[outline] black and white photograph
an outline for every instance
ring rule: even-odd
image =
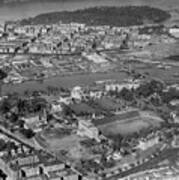
[[[179,180],[179,0],[0,0],[0,180]]]

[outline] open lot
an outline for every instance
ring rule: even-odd
[[[50,130],[45,130],[38,134],[36,138],[37,142],[44,147],[49,147],[51,149],[60,150],[64,149],[68,149],[78,144],[78,138],[76,136],[72,135],[68,135],[64,133],[65,134],[60,133],[60,131],[56,129],[52,129]]]
[[[67,154],[68,158],[75,160],[76,159],[87,158],[91,158],[91,155],[89,151],[88,153],[88,150],[80,145],[80,140],[82,139],[76,135],[75,134],[62,136],[62,134],[58,132],[59,131],[55,129],[54,131],[54,129],[50,131],[44,131],[36,136],[36,141],[40,146],[53,152],[56,154],[61,156],[60,153],[61,150],[65,151],[69,154]]]

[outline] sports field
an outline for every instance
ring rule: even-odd
[[[156,128],[154,127],[159,127],[162,121],[160,118],[147,114],[143,113],[142,116],[137,119],[132,119],[121,121],[117,121],[114,123],[108,124],[104,126],[104,125],[99,127],[103,134],[107,136],[120,134],[124,136],[133,135],[131,134],[137,133],[144,129],[150,128],[151,127]]]

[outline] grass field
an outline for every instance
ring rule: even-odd
[[[113,124],[109,125],[104,128],[101,129],[104,135],[108,136],[109,135],[115,135],[120,134],[124,136],[130,135],[136,132],[138,132],[143,129],[146,128],[150,127],[150,125],[146,122],[140,120],[136,120],[136,121],[120,123]]]
[[[163,121],[158,118],[150,115],[144,116],[144,113],[142,117],[138,119],[121,121],[116,121],[116,123],[107,124],[105,127],[104,125],[100,127],[99,128],[105,136],[114,135],[120,134],[124,136],[126,136],[131,135],[137,132],[139,132],[144,129],[146,129],[152,127],[159,127],[161,122]]]

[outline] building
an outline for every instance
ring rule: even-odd
[[[169,33],[173,36],[177,38],[179,38],[179,27],[174,27],[169,29]]]
[[[59,171],[63,170],[65,168],[65,164],[61,162],[57,161],[50,161],[52,162],[48,162],[44,163],[44,167],[43,165],[44,169],[44,173],[47,174],[50,172]]]
[[[25,122],[24,127],[24,128],[28,129],[30,128],[31,130],[32,128],[35,133],[36,133],[41,131],[43,126],[47,124],[47,116],[45,110],[44,110],[42,114],[33,114],[26,117],[24,117],[21,119]]]
[[[0,158],[0,166],[5,174],[7,174],[7,180],[18,180],[21,178],[30,176],[39,174],[40,170],[39,172],[40,163],[41,164],[37,155],[31,154],[27,155],[23,154],[16,154],[16,155],[10,158],[9,157],[11,156],[4,156]]]
[[[171,112],[170,115],[172,118],[174,122],[175,123],[179,123],[179,113],[175,112]]]
[[[79,86],[77,86],[73,88],[71,92],[71,98],[73,98],[73,99],[81,101],[84,95],[81,87]]]
[[[170,101],[170,105],[176,107],[174,106],[179,106],[179,100],[177,99]]]
[[[138,146],[136,147],[144,151],[145,150],[159,143],[159,137],[158,136],[147,140],[140,140]]]
[[[51,113],[61,112],[62,110],[62,105],[60,103],[56,102],[55,102],[51,104]]]
[[[140,85],[140,84],[135,82],[133,83],[121,83],[123,84],[115,83],[107,84],[105,85],[105,89],[107,92],[111,91],[115,91],[119,92],[124,88],[131,90],[132,89],[137,89]]]
[[[83,137],[87,137],[91,139],[95,139],[96,141],[100,141],[99,136],[99,132],[97,128],[92,124],[90,120],[79,120],[78,123],[78,129],[77,133],[78,135]]]

